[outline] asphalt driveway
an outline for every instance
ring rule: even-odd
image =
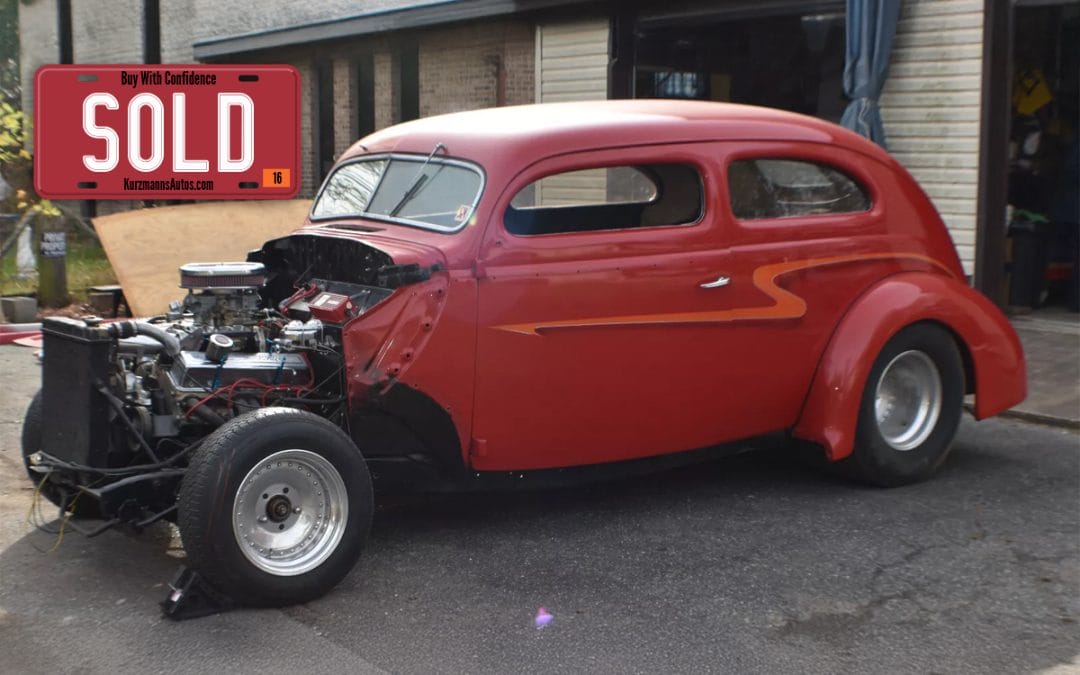
[[[595,486],[544,492],[382,500],[370,544],[358,567],[334,592],[317,602],[283,610],[243,610],[177,624],[161,618],[157,605],[184,552],[167,526],[133,537],[114,531],[93,539],[35,531],[25,523],[34,492],[20,472],[18,442],[22,411],[36,385],[37,369],[25,348],[0,348],[0,672],[500,672],[1029,672],[1080,665],[1080,439],[1076,433],[1008,421],[964,422],[954,454],[936,479],[920,485],[886,491],[850,485],[794,461],[783,444],[699,466]],[[539,630],[533,618],[541,606],[555,618]]]

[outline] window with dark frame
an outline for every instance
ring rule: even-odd
[[[327,60],[320,60],[315,65],[316,74],[315,81],[315,122],[313,131],[316,151],[316,170],[319,183],[328,175],[334,163],[334,113],[333,70],[332,63]]]
[[[419,118],[419,51],[417,46],[412,45],[402,49],[399,53],[399,121],[403,122]]]
[[[522,188],[514,197],[504,216],[505,227],[511,234],[529,236],[693,224],[700,219],[703,211],[703,183],[699,171],[691,165],[671,163],[620,166],[573,170],[544,177]]]
[[[778,3],[712,3],[718,7],[712,14],[684,20],[663,22],[640,20],[633,47],[634,72],[632,81],[624,81],[623,87],[631,86],[635,98],[674,98],[709,100],[760,105],[803,113],[838,122],[847,103],[842,87],[845,47],[845,15],[843,3],[821,0],[811,3],[782,2]],[[772,9],[763,6],[745,11],[725,10],[720,5],[776,5]]]
[[[732,211],[738,219],[762,219],[827,214],[838,214],[864,212],[870,209],[871,203],[868,193],[854,178],[831,166],[807,160],[775,158],[759,158],[734,160],[728,168],[728,183]]]
[[[363,137],[375,131],[375,99],[374,64],[372,55],[366,54],[358,57],[355,62],[356,108],[356,120],[355,140]]]

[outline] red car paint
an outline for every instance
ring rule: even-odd
[[[949,233],[930,201],[908,173],[880,147],[830,123],[781,111],[713,103],[639,100],[529,106],[459,113],[402,124],[364,138],[341,157],[343,163],[370,153],[427,155],[441,142],[446,156],[474,162],[486,172],[483,193],[466,226],[452,234],[374,220],[310,221],[304,233],[355,239],[388,253],[396,264],[437,265],[429,280],[400,288],[392,297],[347,325],[344,334],[350,400],[354,408],[392,387],[410,387],[437,402],[453,421],[465,466],[476,471],[528,470],[594,464],[679,452],[784,429],[822,445],[834,461],[851,453],[859,404],[870,367],[886,341],[904,327],[924,320],[939,323],[953,332],[965,361],[978,419],[997,414],[1022,400],[1026,391],[1024,356],[1011,325],[991,303],[969,288]],[[524,237],[508,233],[502,218],[517,191],[545,175],[577,169],[667,162],[694,165],[703,179],[703,216],[693,224]],[[842,170],[865,186],[873,206],[864,212],[740,220],[732,214],[727,176],[733,159],[768,157],[820,161]],[[720,274],[731,279],[724,288],[701,288]]]

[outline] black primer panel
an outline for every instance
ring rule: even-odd
[[[105,399],[94,387],[95,382],[107,382],[113,341],[102,327],[88,327],[84,322],[65,318],[45,318],[43,322],[44,351],[43,376],[43,410],[42,449],[45,453],[64,460],[92,466],[106,466],[109,443],[109,429],[110,409]]]

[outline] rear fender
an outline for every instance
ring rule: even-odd
[[[971,366],[969,390],[975,392],[975,418],[982,419],[995,415],[1019,403],[1026,395],[1026,369],[1021,345],[1015,331],[997,307],[981,294],[955,279],[931,273],[912,272],[893,275],[881,281],[857,299],[837,327],[819,363],[800,416],[792,432],[794,436],[823,445],[829,459],[835,461],[850,455],[853,449],[859,408],[868,376],[876,357],[891,337],[908,325],[919,322],[936,322],[952,332],[966,361]]]

